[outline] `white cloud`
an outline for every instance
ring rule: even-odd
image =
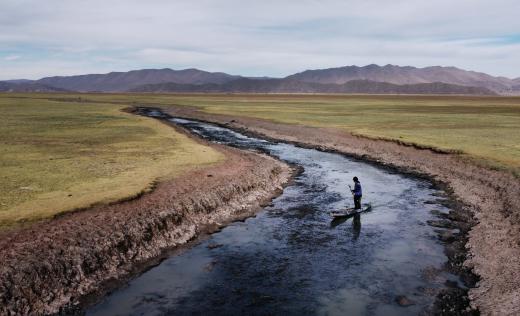
[[[215,1],[117,0],[113,1],[3,0],[0,6],[0,55],[23,55],[23,59],[16,61],[16,67],[0,58],[1,79],[27,77],[32,78],[47,75],[134,69],[146,67],[199,68],[248,75],[284,75],[305,69],[339,66],[350,64],[388,63],[414,66],[449,65],[513,77],[520,77],[520,18],[520,0],[468,0],[448,1],[402,0],[328,1],[324,0],[252,1],[227,0]]]
[[[9,56],[5,56],[3,59],[7,61],[13,61],[17,60],[21,58],[21,56],[17,55],[7,55]]]

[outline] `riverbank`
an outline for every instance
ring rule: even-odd
[[[476,287],[469,289],[469,295],[471,306],[478,309],[483,315],[512,315],[520,313],[520,304],[518,294],[520,287],[520,213],[520,182],[516,176],[505,171],[492,170],[475,164],[458,155],[406,145],[390,141],[370,139],[352,135],[336,129],[309,127],[298,125],[281,124],[266,120],[205,113],[188,107],[164,107],[170,114],[181,117],[193,118],[218,123],[243,132],[327,151],[338,152],[408,172],[424,175],[445,186],[459,202],[459,212],[452,214],[453,219],[459,222],[467,235],[451,241],[446,251],[453,268],[469,275],[473,272],[480,278]],[[456,248],[468,251],[457,252]]]
[[[86,210],[65,214],[57,218],[12,231],[4,232],[0,235],[0,255],[2,262],[0,269],[0,314],[4,315],[68,313],[75,310],[86,296],[101,296],[115,283],[126,279],[151,264],[166,251],[183,244],[204,233],[213,231],[229,222],[250,216],[262,205],[281,192],[283,186],[289,179],[292,173],[290,167],[268,156],[238,150],[208,143],[190,136],[198,141],[210,146],[226,156],[226,160],[215,165],[184,173],[173,180],[157,183],[154,190],[135,199],[110,205],[100,205]]]

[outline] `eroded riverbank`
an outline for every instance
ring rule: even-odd
[[[117,291],[91,310],[87,314],[190,314],[194,313],[233,314],[245,313],[262,314],[282,313],[295,314],[367,313],[373,315],[415,315],[421,313],[463,312],[471,314],[461,296],[466,292],[464,282],[451,272],[448,257],[443,253],[444,244],[437,239],[440,232],[448,241],[460,235],[455,223],[450,200],[429,181],[407,176],[338,155],[250,138],[225,129],[201,123],[171,119],[202,137],[241,148],[262,150],[285,161],[304,167],[303,173],[260,215],[241,224],[235,224],[212,236],[210,240],[178,256],[174,256],[131,282],[128,286]],[[347,188],[353,174],[361,175],[369,198],[374,204],[374,211],[348,221],[331,221],[329,211],[348,206],[351,201]],[[434,304],[437,294],[444,295],[443,299]],[[459,249],[452,254],[461,255]],[[443,227],[440,231],[431,226]]]
[[[471,304],[485,315],[514,315],[520,313],[520,246],[518,242],[520,234],[520,183],[515,176],[506,172],[486,169],[453,155],[403,145],[393,142],[369,139],[350,135],[342,131],[331,129],[279,124],[274,122],[248,118],[209,114],[197,111],[187,107],[170,107],[168,112],[175,116],[193,118],[218,123],[246,133],[289,142],[326,151],[339,152],[383,165],[387,165],[405,172],[410,172],[427,176],[444,185],[459,201],[458,212],[452,216],[469,220],[475,215],[474,225],[466,227],[468,235],[457,244],[458,248],[468,248],[468,254],[454,258],[460,271],[474,271],[480,278],[477,287],[470,290]]]
[[[102,295],[108,289],[152,264],[170,248],[183,244],[205,232],[213,231],[231,221],[250,216],[263,204],[281,192],[283,186],[293,173],[288,166],[270,157],[212,144],[214,148],[222,152],[228,158],[222,163],[186,173],[170,181],[158,183],[153,191],[133,200],[111,205],[102,205],[78,212],[72,213],[16,231],[2,233],[0,240],[0,315],[32,315],[73,312],[77,310],[84,297]]]

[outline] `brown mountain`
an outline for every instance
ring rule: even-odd
[[[67,90],[49,86],[42,84],[30,81],[31,80],[14,80],[12,81],[0,81],[0,92],[66,92]]]
[[[460,94],[483,95],[494,95],[495,93],[487,88],[463,86],[443,83],[425,83],[406,85],[399,85],[390,83],[365,80],[354,80],[341,84],[327,84],[297,81],[292,79],[254,79],[242,78],[222,84],[208,84],[196,85],[172,83],[166,83],[145,85],[131,89],[130,92],[148,92],[153,93],[176,92],[199,93],[356,93],[379,94]]]
[[[440,82],[464,86],[483,87],[494,91],[498,93],[509,93],[516,84],[513,80],[503,77],[494,77],[484,73],[463,70],[453,67],[442,67],[438,66],[421,68],[407,66],[403,67],[394,65],[379,66],[373,64],[362,67],[356,66],[348,66],[336,68],[313,70],[309,70],[289,76],[286,78],[300,81],[327,84],[342,84],[354,80],[367,80],[381,82],[386,82],[400,85],[409,84],[429,83]]]
[[[145,69],[126,72],[113,72],[106,74],[93,74],[73,76],[67,76],[47,77],[36,81],[42,84],[72,91],[87,92],[91,91],[110,92],[125,91],[141,85],[150,84],[155,84],[167,82],[173,82],[183,84],[193,84],[222,83],[239,78],[235,76],[219,72],[208,72],[195,69],[174,70],[170,69]]]
[[[210,91],[217,92],[247,92],[270,93],[284,92],[297,93],[414,93],[467,94],[520,94],[520,78],[514,79],[495,77],[482,73],[467,71],[453,67],[442,67],[438,66],[422,68],[389,65],[383,66],[370,65],[362,67],[353,66],[325,69],[309,70],[279,79],[264,77],[242,77],[219,72],[208,72],[196,69],[173,70],[169,69],[147,69],[124,72],[113,72],[105,74],[92,74],[73,76],[49,77],[34,81],[22,80],[4,81],[2,91],[13,91],[28,92],[32,91],[51,92],[66,90],[70,91],[89,92],[93,91],[108,92],[140,91],[171,92],[177,91],[196,92]],[[17,86],[11,84],[22,84]]]

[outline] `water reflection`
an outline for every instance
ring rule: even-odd
[[[361,230],[361,215],[359,214],[355,214],[353,218],[352,226],[353,230],[353,240],[357,240],[359,237]]]
[[[343,217],[335,218],[331,221],[330,226],[331,230],[343,224],[349,220],[352,219],[352,223],[351,227],[352,231],[352,240],[356,240],[359,238],[361,230],[361,214],[357,213],[352,216],[348,217]]]

